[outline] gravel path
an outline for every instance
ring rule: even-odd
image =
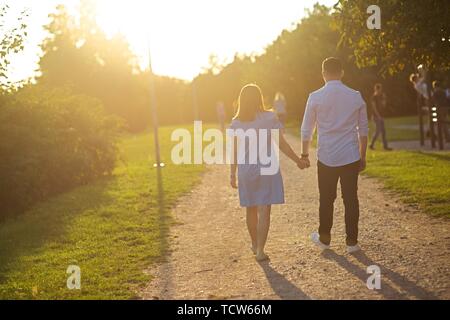
[[[439,150],[439,146],[437,140],[436,143],[436,147],[434,148],[431,147],[431,140],[427,139],[424,146],[420,146],[420,141],[416,140],[412,141],[397,141],[389,142],[389,146],[395,149],[396,150],[412,150],[416,151],[418,150],[424,152],[448,152],[450,149],[450,143],[445,143],[444,145],[444,149],[443,151]]]
[[[395,195],[387,193],[375,179],[360,177],[360,243],[365,251],[355,255],[345,254],[343,207],[341,197],[336,200],[332,250],[321,253],[309,242],[309,234],[318,227],[318,192],[315,166],[308,170],[300,171],[292,162],[282,157],[282,169],[286,194],[286,205],[273,207],[272,222],[267,248],[271,261],[260,264],[256,262],[250,250],[249,238],[246,230],[244,210],[238,206],[237,192],[228,186],[229,171],[227,166],[213,166],[204,174],[202,183],[180,201],[172,213],[179,223],[171,228],[169,241],[171,249],[165,262],[146,271],[155,277],[140,294],[145,299],[450,299],[450,220],[442,218],[432,218],[410,206],[401,203]],[[381,270],[381,290],[369,290],[366,285],[367,275],[366,268],[371,265],[378,265]],[[301,143],[298,138],[287,137],[298,151]]]

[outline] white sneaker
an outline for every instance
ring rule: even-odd
[[[352,246],[347,246],[347,253],[351,254],[353,253],[357,253],[355,252],[361,251],[361,247],[359,245],[356,245]]]
[[[313,232],[311,235],[311,239],[314,244],[322,250],[325,250],[330,248],[330,246],[322,243],[320,240],[320,236],[318,232]]]

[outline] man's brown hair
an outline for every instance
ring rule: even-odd
[[[341,62],[340,59],[333,57],[329,57],[324,60],[322,64],[322,71],[325,73],[333,75],[337,75],[341,73],[343,71],[343,67]]]

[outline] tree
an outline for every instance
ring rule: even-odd
[[[392,75],[406,69],[411,69],[420,64],[425,65],[428,69],[441,70],[450,70],[450,62],[448,58],[450,53],[450,7],[447,0],[340,0],[335,7],[336,11],[334,15],[336,19],[337,25],[342,34],[340,45],[347,46],[353,50],[353,57],[359,67],[375,66],[382,75]],[[369,16],[367,12],[368,5],[378,5],[381,10],[381,30],[371,30],[366,27],[366,21]]]
[[[275,41],[267,47],[264,53],[259,56],[236,56],[232,63],[222,68],[221,72],[216,74],[214,63],[211,71],[204,73],[196,78],[194,82],[198,92],[202,119],[209,120],[216,120],[215,105],[218,100],[225,101],[228,117],[234,114],[234,104],[243,85],[247,83],[256,83],[261,87],[264,94],[267,106],[271,107],[276,91],[282,91],[286,97],[288,104],[288,111],[291,117],[299,118],[304,108],[308,93],[320,87],[323,83],[320,70],[323,59],[329,56],[340,54],[336,49],[339,38],[338,32],[331,27],[333,20],[330,14],[330,8],[316,4],[313,9],[309,11],[306,17],[299,22],[293,31],[283,31]]]
[[[127,126],[130,131],[139,131],[144,129],[150,124],[151,118],[150,112],[149,83],[148,73],[140,71],[137,58],[130,48],[127,40],[122,34],[116,34],[110,39],[97,24],[95,10],[91,0],[82,0],[78,17],[71,16],[63,5],[58,6],[56,12],[50,16],[51,21],[46,27],[50,36],[43,42],[42,49],[44,53],[40,61],[41,76],[37,82],[53,87],[69,85],[75,93],[88,95],[100,99],[108,113],[117,115],[126,120]],[[175,112],[186,106],[186,91],[188,87],[186,83],[166,77],[156,77],[158,109],[163,124],[175,123],[184,119],[181,112]]]
[[[108,113],[117,115],[125,119],[130,130],[137,131],[146,127],[149,122],[148,108],[144,100],[140,98],[145,95],[136,73],[137,68],[137,59],[131,51],[125,38],[119,34],[109,39],[97,25],[91,0],[83,0],[80,7],[79,18],[70,15],[64,5],[58,5],[56,13],[50,15],[51,22],[45,27],[49,34],[41,46],[44,53],[40,61],[40,67],[41,75],[37,82],[53,87],[70,86],[75,93],[84,94],[97,98],[101,101]]]
[[[10,63],[9,58],[11,54],[18,53],[24,49],[23,42],[27,34],[26,30],[28,26],[24,23],[24,19],[26,16],[26,12],[22,12],[17,19],[16,25],[11,26],[7,26],[6,19],[9,9],[8,5],[0,6],[0,89],[6,90],[9,89],[12,83],[8,81],[6,72]]]
[[[384,79],[379,75],[379,68],[375,66],[359,66],[355,64],[353,57],[355,49],[344,43],[339,44],[341,37],[338,21],[333,15],[333,9],[328,7],[316,4],[298,24],[293,30],[284,30],[274,42],[267,47],[264,53],[258,56],[238,56],[218,73],[213,70],[206,72],[194,79],[195,86],[198,93],[202,120],[216,120],[215,104],[219,99],[225,102],[229,118],[234,114],[234,103],[238,96],[241,87],[247,83],[256,83],[262,88],[267,106],[271,107],[274,96],[277,91],[283,92],[287,99],[288,117],[297,120],[301,118],[309,93],[321,87],[323,83],[321,72],[321,63],[326,57],[336,56],[342,59],[345,71],[344,83],[361,92],[367,100],[372,93],[374,84],[378,82],[384,83],[386,91],[389,97],[389,115],[402,115],[409,114],[415,110],[415,94],[408,81],[406,73],[411,71],[411,68],[392,76],[387,75]],[[364,10],[364,17],[368,16]],[[349,22],[349,26],[355,25]]]

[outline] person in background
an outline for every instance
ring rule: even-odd
[[[216,110],[217,116],[221,131],[224,132],[225,132],[225,123],[226,119],[224,118],[226,117],[225,110],[225,106],[223,101],[219,101],[216,105]]]
[[[427,101],[429,100],[428,87],[427,85],[424,77],[419,75],[419,74],[415,73],[411,74],[409,79],[420,98],[422,103],[423,108],[427,105]],[[429,128],[425,131],[427,131],[427,136],[431,136],[431,125],[430,123],[428,124]]]
[[[374,151],[375,144],[379,136],[381,135],[384,149],[390,152],[392,149],[388,147],[388,143],[387,140],[384,120],[383,116],[386,106],[386,96],[384,92],[380,83],[377,83],[374,87],[374,93],[371,98],[371,105],[372,109],[373,117],[376,127],[376,132],[374,136],[370,145],[370,149]]]
[[[279,92],[277,92],[275,96],[274,103],[274,109],[278,117],[278,118],[283,125],[284,126],[285,125],[286,117],[286,100],[283,94]]]
[[[424,78],[420,77],[418,74],[414,73],[410,75],[410,81],[413,85],[415,90],[425,99],[429,99],[427,88],[427,85]]]
[[[438,116],[441,121],[441,127],[443,131],[446,142],[450,142],[450,135],[448,129],[447,121],[448,115],[449,100],[447,98],[446,93],[442,85],[439,81],[434,81],[432,84],[433,90],[432,95],[433,105],[437,107]]]

